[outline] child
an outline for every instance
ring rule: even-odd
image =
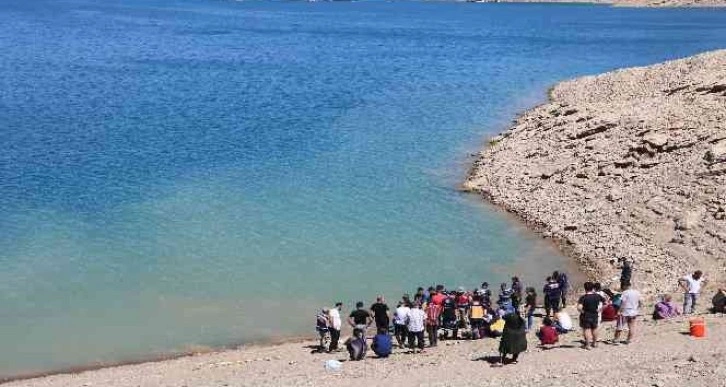
[[[546,316],[543,321],[544,324],[536,334],[539,339],[542,346],[551,346],[555,344],[559,341],[558,333],[554,326],[553,327],[554,323],[552,319]]]

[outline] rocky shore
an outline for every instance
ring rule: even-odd
[[[550,91],[550,102],[524,113],[509,130],[491,139],[475,165],[464,188],[483,194],[485,198],[515,214],[561,244],[566,251],[580,262],[589,276],[604,282],[617,276],[617,257],[635,259],[637,287],[650,294],[674,291],[679,277],[696,269],[703,269],[713,284],[726,278],[726,49],[647,67],[627,69],[563,82]]]

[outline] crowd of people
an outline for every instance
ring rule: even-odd
[[[500,338],[498,364],[517,363],[519,354],[527,350],[527,332],[533,332],[544,348],[558,345],[560,335],[574,331],[573,321],[565,309],[570,288],[568,276],[562,272],[555,272],[546,279],[542,288],[543,314],[536,313],[540,306],[537,292],[534,287],[525,287],[518,277],[512,277],[511,282],[500,284],[496,298],[486,281],[476,288],[468,290],[462,287],[450,291],[443,285],[418,288],[414,295],[404,294],[392,310],[382,295],[377,296],[375,302],[367,308],[363,302],[358,302],[345,321],[353,330],[353,335],[344,343],[352,361],[365,358],[369,338],[373,352],[380,358],[388,358],[396,344],[400,348],[408,348],[411,353],[424,352],[427,347],[436,347],[441,340]],[[633,267],[631,261],[623,260],[619,293],[593,282],[584,282],[584,295],[579,297],[576,304],[583,336],[583,349],[597,348],[599,342],[598,329],[603,322],[615,322],[615,334],[607,343],[613,345],[630,344],[636,333],[636,324],[642,305],[640,293],[632,287]],[[674,304],[670,295],[664,295],[654,307],[653,319],[666,319],[695,312],[701,288],[705,282],[701,271],[680,278],[678,284],[684,291],[683,312]],[[341,316],[343,304],[339,302],[332,308],[321,310],[317,317],[317,329],[320,334],[320,351],[338,351],[343,320]],[[726,306],[726,294],[720,289],[713,299],[714,311],[723,313]],[[535,317],[542,317],[540,327],[535,330]],[[371,338],[367,336],[374,325],[376,334]]]

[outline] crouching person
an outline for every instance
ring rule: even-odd
[[[381,328],[373,339],[372,343],[371,348],[376,355],[380,358],[387,358],[391,354],[392,350],[392,341],[391,337],[385,329]]]
[[[552,319],[548,317],[544,317],[543,324],[544,324],[536,334],[536,335],[540,341],[541,346],[546,348],[550,348],[559,342],[559,335],[557,330],[554,326],[554,323]]]
[[[350,356],[350,360],[355,361],[364,360],[367,350],[367,344],[365,340],[365,336],[364,331],[356,327],[354,330],[353,336],[347,340],[345,344],[347,349]]]

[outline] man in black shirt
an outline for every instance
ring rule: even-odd
[[[357,329],[364,337],[366,329],[370,326],[373,321],[369,312],[364,309],[364,303],[360,301],[356,303],[356,310],[352,311],[349,317],[348,322],[354,329],[354,333]]]
[[[591,282],[586,282],[584,286],[586,294],[579,298],[577,307],[580,314],[580,325],[583,330],[584,342],[583,348],[588,350],[597,346],[597,331],[598,325],[600,304],[606,302],[599,294],[595,293],[595,285]]]
[[[379,295],[376,300],[376,303],[373,304],[370,309],[374,317],[376,325],[378,331],[383,330],[388,331],[389,323],[390,322],[389,309],[388,305],[385,302],[384,297]]]

